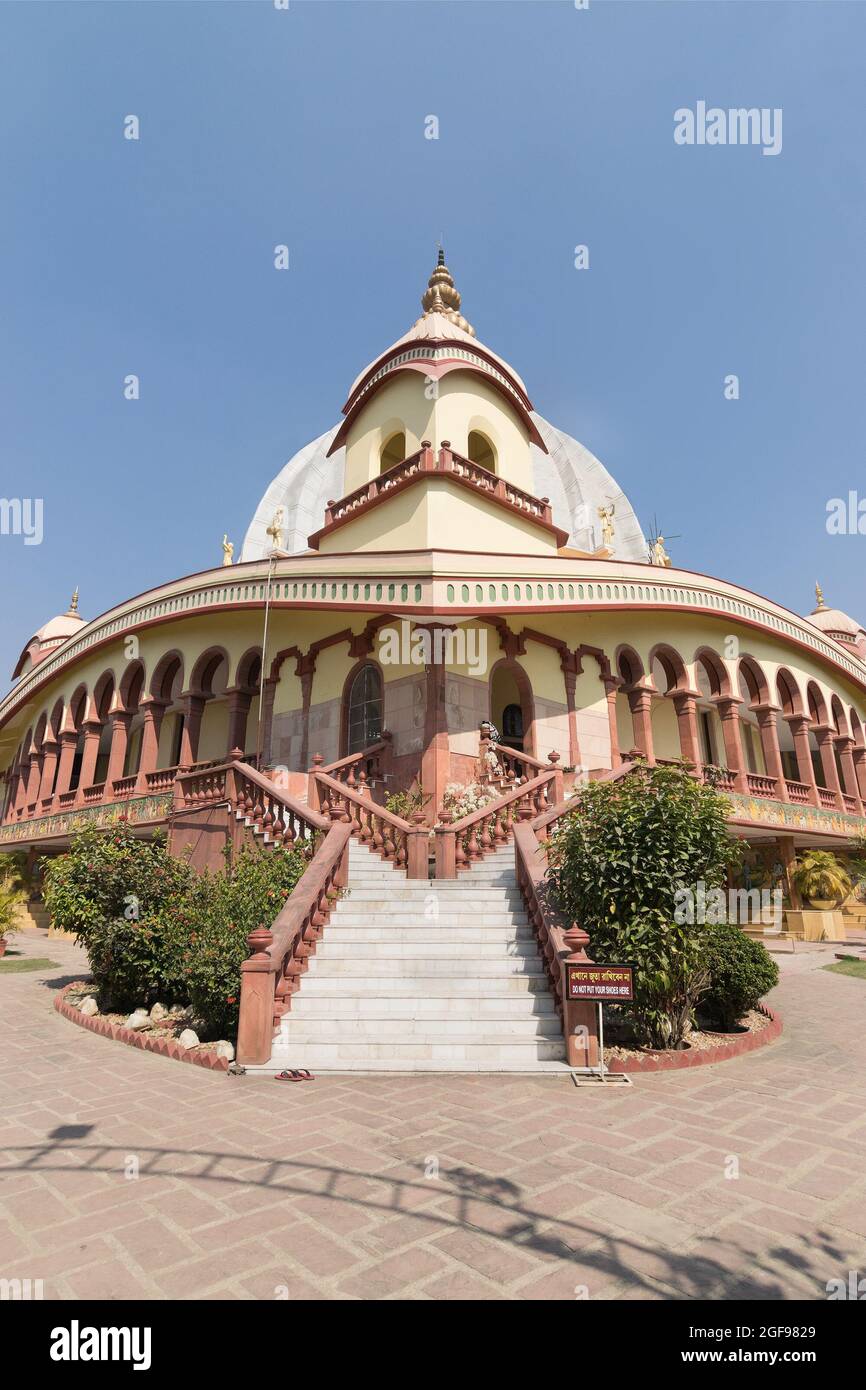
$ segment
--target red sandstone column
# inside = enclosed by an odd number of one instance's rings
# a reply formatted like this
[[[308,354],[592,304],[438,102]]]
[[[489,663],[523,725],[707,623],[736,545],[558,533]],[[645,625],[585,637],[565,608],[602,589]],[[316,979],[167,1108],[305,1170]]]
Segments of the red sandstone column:
[[[146,699],[141,701],[140,707],[143,718],[140,758],[135,790],[139,795],[148,791],[147,774],[157,769],[159,742],[162,723],[167,702],[154,699]]]
[[[828,725],[816,725],[813,730],[819,746],[826,787],[835,797],[837,806],[842,807],[841,790],[835,756],[834,741],[836,733],[835,728]]]
[[[818,806],[819,800],[809,740],[809,719],[805,714],[786,716],[794,740],[798,772],[798,780],[809,788],[809,803]]]
[[[73,730],[65,730],[59,735],[60,747],[58,770],[55,788],[55,801],[63,794],[69,791],[76,749],[78,741],[78,733]]]
[[[745,766],[740,725],[739,702],[736,698],[729,696],[720,696],[715,701],[722,728],[727,768],[733,775],[735,791],[745,792],[747,788],[745,773]]]
[[[84,745],[79,779],[76,798],[76,804],[82,804],[84,789],[93,785],[103,724],[97,720],[85,720],[82,726],[84,734]]]
[[[854,741],[852,735],[840,735],[835,741],[839,752],[845,785],[844,789],[848,796],[852,796],[858,803],[858,813],[860,808],[860,799],[858,781],[855,768],[853,753]]]
[[[767,775],[776,782],[776,796],[781,800],[788,801],[789,795],[783,771],[776,719],[778,707],[770,705],[756,706],[755,711],[759,726]]]
[[[30,763],[27,781],[26,805],[28,814],[32,814],[37,808],[43,761],[43,754],[34,750],[30,756]]]
[[[106,789],[108,796],[113,796],[113,782],[123,777],[123,772],[128,742],[129,728],[132,716],[128,711],[117,710],[109,715],[112,731],[106,780]]]
[[[681,755],[684,761],[692,763],[697,769],[701,769],[703,761],[700,750],[697,721],[696,694],[691,692],[675,692],[670,697],[674,705],[677,717]]]
[[[206,702],[206,696],[194,694],[186,694],[183,698],[184,725],[182,735],[179,765],[184,768],[194,765],[197,761],[201,724]]]
[[[450,778],[450,750],[447,726],[446,699],[446,669],[444,663],[431,661],[426,667],[425,747],[422,755],[421,780],[425,792],[431,796],[425,811],[429,825],[434,824],[438,810],[443,800],[445,788]],[[432,649],[431,655],[435,655],[437,648],[435,637],[436,629],[431,625],[429,630]]]
[[[569,764],[574,767],[579,765],[580,757],[575,700],[576,680],[575,659],[572,653],[562,653],[561,658],[561,667],[563,674],[566,698],[567,715],[569,735]]]
[[[618,677],[603,678],[606,695],[609,727],[611,751],[611,767],[616,768],[622,765],[622,751],[619,746],[616,701],[617,693],[622,684]]]
[[[628,700],[632,715],[635,746],[650,765],[654,765],[655,761],[651,720],[652,693],[645,689],[635,689],[628,692]]]
[[[798,890],[793,880],[792,875],[796,860],[796,855],[793,836],[780,836],[777,841],[780,860],[785,870],[786,883],[790,905],[793,910],[800,910],[802,906],[802,901]]]
[[[237,748],[244,750],[246,746],[247,725],[252,696],[249,692],[240,690],[233,690],[228,693],[229,726],[228,731],[227,752]]]
[[[316,657],[314,653],[307,653],[298,658],[296,665],[296,672],[301,682],[302,704],[302,737],[300,753],[300,768],[306,768],[309,757],[309,734],[310,712],[312,700],[313,683],[316,666]],[[269,756],[270,754],[270,720],[269,722]]]
[[[55,770],[57,766],[59,751],[58,741],[48,734],[43,741],[43,764],[38,796],[40,805],[52,796]]]
[[[862,803],[866,806],[866,748],[855,745],[852,751],[853,760],[856,772],[859,795]]]

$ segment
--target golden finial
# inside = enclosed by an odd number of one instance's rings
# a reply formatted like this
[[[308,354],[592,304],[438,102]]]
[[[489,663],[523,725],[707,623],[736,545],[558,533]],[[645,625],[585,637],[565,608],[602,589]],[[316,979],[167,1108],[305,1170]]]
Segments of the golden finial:
[[[434,313],[439,313],[470,336],[476,336],[474,328],[460,313],[461,297],[455,286],[453,278],[445,262],[445,255],[440,240],[437,258],[437,265],[429,280],[421,301],[425,316]]]
[[[77,585],[74,590],[71,598],[69,610],[68,609],[69,614],[77,614],[79,602],[79,589]]]
[[[823,591],[820,583],[816,582],[815,587],[815,591],[818,609],[824,608],[825,606]]]

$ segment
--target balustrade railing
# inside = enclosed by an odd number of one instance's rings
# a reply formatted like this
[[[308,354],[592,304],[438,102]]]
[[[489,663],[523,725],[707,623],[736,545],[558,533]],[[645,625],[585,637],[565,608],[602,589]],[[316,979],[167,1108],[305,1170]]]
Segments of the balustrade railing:
[[[824,787],[817,787],[819,804],[822,808],[834,810],[837,809],[837,801],[836,794],[832,791]]]
[[[308,779],[308,798],[311,805],[318,806],[318,787],[315,774],[322,773],[332,777],[350,790],[365,794],[384,779],[386,764],[391,748],[391,734],[384,730],[381,740],[357,752],[329,764],[323,764],[322,755],[318,753],[314,755]]]
[[[752,773],[746,773],[746,781],[748,790],[755,795],[763,797],[775,798],[777,794],[777,784],[775,778]]]
[[[416,813],[412,823],[378,805],[365,795],[321,771],[315,771],[312,775],[317,784],[319,805],[325,815],[349,825],[351,834],[381,857],[393,863],[397,868],[405,869],[409,878],[427,878],[429,831],[422,812]]]
[[[786,783],[789,799],[792,803],[801,804],[810,804],[811,800],[811,792],[809,786],[798,781],[786,779]]]
[[[843,804],[846,810],[847,811],[852,814],[859,814],[859,809],[856,798],[846,793],[842,793]]]
[[[130,796],[134,794],[137,782],[137,775],[133,774],[119,779],[115,779],[112,783],[112,790],[115,798],[121,798]]]
[[[524,809],[533,817],[540,815],[561,799],[562,772],[554,766],[514,788],[461,819],[454,821],[448,811],[440,813],[440,822],[435,828],[436,850],[436,878],[455,878],[458,873],[508,841],[513,823]]]

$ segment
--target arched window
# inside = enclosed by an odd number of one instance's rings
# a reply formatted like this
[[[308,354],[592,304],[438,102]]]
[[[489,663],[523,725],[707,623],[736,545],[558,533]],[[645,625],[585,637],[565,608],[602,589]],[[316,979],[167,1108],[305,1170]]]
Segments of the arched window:
[[[482,432],[473,429],[468,436],[468,456],[471,461],[492,473],[496,473],[496,458],[492,444]]]
[[[382,679],[378,668],[371,664],[364,664],[354,677],[349,690],[347,718],[347,755],[357,752],[380,740],[382,727]]]
[[[392,435],[382,448],[380,456],[380,472],[384,472],[406,459],[406,439],[405,432],[399,432]]]

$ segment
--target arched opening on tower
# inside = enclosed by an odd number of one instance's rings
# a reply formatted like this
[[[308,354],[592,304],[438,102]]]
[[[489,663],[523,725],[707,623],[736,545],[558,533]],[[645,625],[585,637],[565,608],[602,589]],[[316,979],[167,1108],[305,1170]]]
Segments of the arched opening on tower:
[[[468,457],[472,462],[484,468],[491,473],[496,473],[497,469],[495,451],[491,442],[483,432],[476,430],[469,431],[467,447]]]
[[[380,455],[380,472],[384,473],[401,462],[406,458],[406,435],[403,431],[392,434],[382,448]]]

